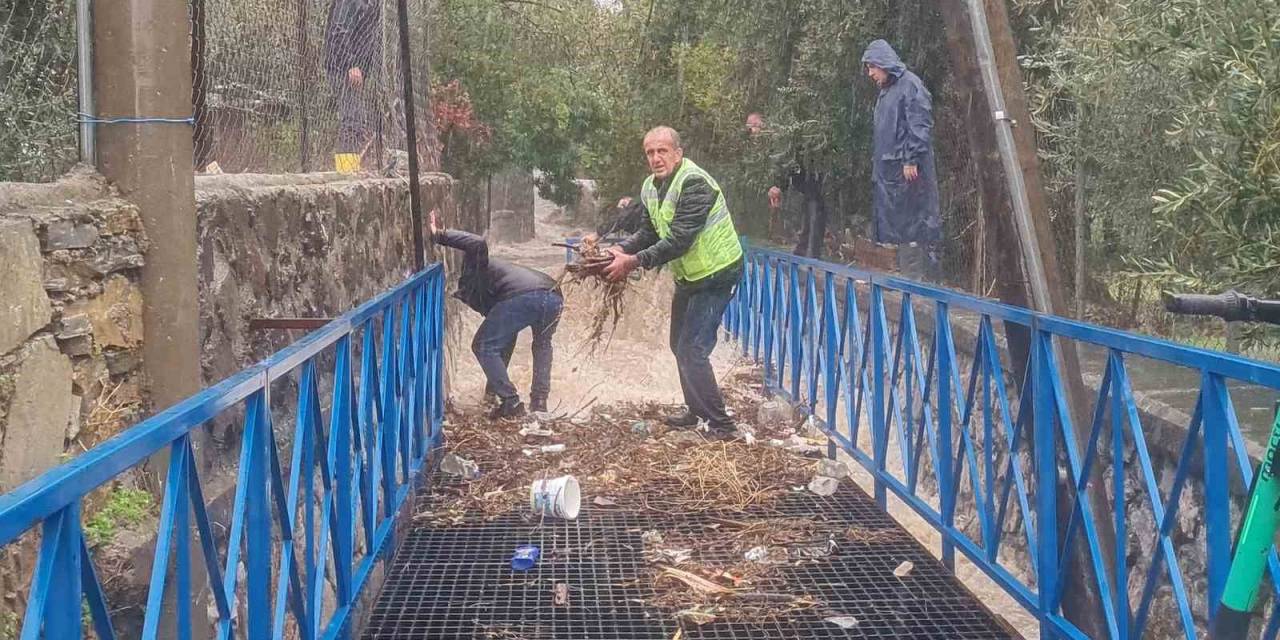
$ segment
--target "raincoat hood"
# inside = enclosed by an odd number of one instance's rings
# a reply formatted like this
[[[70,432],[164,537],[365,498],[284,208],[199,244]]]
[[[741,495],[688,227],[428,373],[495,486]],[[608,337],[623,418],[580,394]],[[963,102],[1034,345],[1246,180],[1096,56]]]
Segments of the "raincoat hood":
[[[870,43],[864,53],[861,61],[863,65],[870,64],[882,69],[895,78],[900,78],[907,68],[899,56],[887,41],[879,39]]]

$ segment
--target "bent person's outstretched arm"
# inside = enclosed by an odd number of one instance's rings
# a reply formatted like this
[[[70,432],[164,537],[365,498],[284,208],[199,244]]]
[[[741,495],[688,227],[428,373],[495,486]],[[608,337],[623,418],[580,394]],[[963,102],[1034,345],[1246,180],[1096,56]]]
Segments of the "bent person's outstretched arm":
[[[475,262],[478,267],[483,268],[487,267],[489,254],[487,243],[483,237],[465,231],[444,229],[439,226],[438,212],[433,210],[430,214],[429,219],[431,237],[436,244],[456,249],[465,253],[467,258]]]

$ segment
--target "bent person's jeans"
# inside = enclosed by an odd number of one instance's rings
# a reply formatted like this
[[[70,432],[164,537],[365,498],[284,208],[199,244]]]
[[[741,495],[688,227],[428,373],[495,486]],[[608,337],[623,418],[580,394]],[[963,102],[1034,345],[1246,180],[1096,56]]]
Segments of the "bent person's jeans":
[[[504,400],[518,397],[518,393],[507,372],[507,366],[518,333],[527,327],[532,328],[533,379],[530,399],[545,401],[549,394],[553,353],[552,338],[557,328],[563,304],[562,296],[554,291],[542,290],[524,293],[497,303],[486,316],[473,338],[472,349],[486,377],[489,388]]]

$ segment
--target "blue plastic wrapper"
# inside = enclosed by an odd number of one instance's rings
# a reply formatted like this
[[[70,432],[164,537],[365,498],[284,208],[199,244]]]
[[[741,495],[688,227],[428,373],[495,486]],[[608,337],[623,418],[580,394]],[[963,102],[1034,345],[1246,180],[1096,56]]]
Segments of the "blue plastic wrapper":
[[[520,571],[527,571],[535,566],[540,555],[540,551],[539,547],[531,545],[525,545],[516,548],[511,560],[511,566],[513,570]]]

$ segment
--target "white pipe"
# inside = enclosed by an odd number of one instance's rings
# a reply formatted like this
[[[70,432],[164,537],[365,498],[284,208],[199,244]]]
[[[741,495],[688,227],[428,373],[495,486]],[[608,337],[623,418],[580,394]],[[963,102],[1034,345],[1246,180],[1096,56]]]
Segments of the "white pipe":
[[[95,128],[93,123],[82,121],[95,115],[93,92],[92,37],[92,25],[91,0],[77,0],[76,14],[78,91],[79,97],[79,110],[82,114],[80,126],[80,161],[92,164],[95,162]]]
[[[1031,218],[1031,209],[1012,131],[1013,122],[1007,114],[991,41],[983,0],[967,0],[979,67],[981,71],[990,108],[994,118],[997,141],[1008,184],[1025,268],[1031,288],[1032,302],[1036,311],[1053,314],[1062,311],[1053,309],[1038,241]]]

